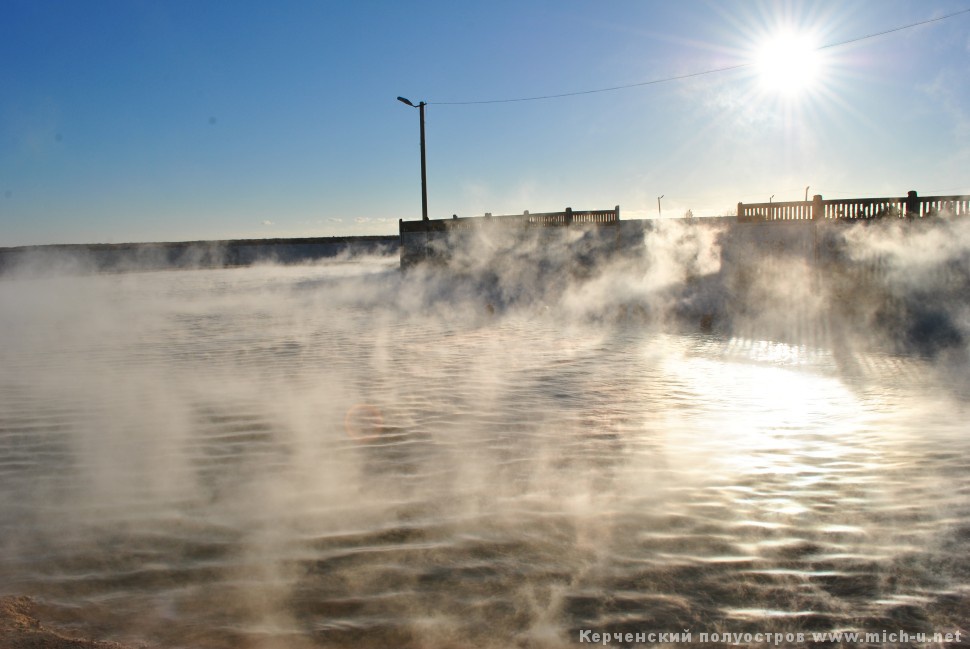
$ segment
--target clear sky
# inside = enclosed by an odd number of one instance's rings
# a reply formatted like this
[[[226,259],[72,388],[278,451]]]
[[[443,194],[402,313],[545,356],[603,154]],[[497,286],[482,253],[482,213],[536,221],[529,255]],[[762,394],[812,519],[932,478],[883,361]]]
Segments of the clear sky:
[[[204,0],[0,0],[0,246],[52,243],[156,241],[397,233],[397,219],[420,219],[419,112],[395,100],[398,95],[426,102],[429,209],[432,218],[621,206],[623,218],[656,217],[659,195],[664,216],[725,214],[739,202],[801,200],[806,193],[837,197],[970,193],[970,13],[836,47],[825,47],[970,8],[970,0],[705,1],[683,0],[296,1]],[[735,69],[650,85],[536,101],[472,104],[443,103],[525,98],[622,86],[741,65]]]

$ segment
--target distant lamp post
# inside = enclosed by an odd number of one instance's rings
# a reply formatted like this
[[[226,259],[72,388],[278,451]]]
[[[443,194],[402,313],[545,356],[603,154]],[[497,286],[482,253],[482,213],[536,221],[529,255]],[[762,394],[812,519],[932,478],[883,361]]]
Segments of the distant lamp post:
[[[396,98],[401,102],[409,106],[418,108],[420,116],[420,142],[421,164],[422,202],[422,216],[423,220],[428,220],[427,184],[426,175],[425,131],[425,110],[426,102],[422,101],[416,105],[406,98],[400,96]]]
[[[773,200],[774,195],[771,195],[769,199],[769,204],[771,204]]]
[[[658,217],[662,219],[661,206],[661,202],[660,202],[664,195],[660,195],[657,199],[658,205]]]
[[[803,199],[807,202],[808,193],[810,186],[806,186],[805,191],[805,199]]]

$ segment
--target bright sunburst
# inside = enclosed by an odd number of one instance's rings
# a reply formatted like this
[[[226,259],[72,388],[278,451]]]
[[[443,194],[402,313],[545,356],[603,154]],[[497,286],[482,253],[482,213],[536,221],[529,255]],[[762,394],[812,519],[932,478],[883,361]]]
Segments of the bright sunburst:
[[[754,62],[760,85],[763,91],[793,97],[812,90],[818,81],[821,59],[816,44],[809,35],[790,32],[785,32],[776,35],[767,40],[756,53]]]

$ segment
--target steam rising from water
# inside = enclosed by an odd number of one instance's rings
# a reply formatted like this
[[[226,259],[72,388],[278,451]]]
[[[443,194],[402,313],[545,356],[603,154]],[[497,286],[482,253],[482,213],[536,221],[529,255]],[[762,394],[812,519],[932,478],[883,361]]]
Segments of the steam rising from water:
[[[898,246],[897,233],[850,229],[834,233],[847,272],[821,277],[805,255],[779,254],[742,267],[732,231],[665,223],[647,234],[650,245],[598,261],[588,236],[563,231],[563,241],[489,239],[458,253],[448,269],[418,268],[402,276],[395,258],[340,260],[312,266],[26,278],[0,281],[0,487],[0,589],[37,596],[52,620],[86,633],[168,646],[255,647],[368,646],[564,646],[577,642],[579,629],[621,632],[859,630],[957,631],[970,604],[970,497],[966,393],[955,377],[966,376],[966,248],[950,233],[944,255],[930,258],[930,229]],[[875,292],[857,276],[878,268]]]

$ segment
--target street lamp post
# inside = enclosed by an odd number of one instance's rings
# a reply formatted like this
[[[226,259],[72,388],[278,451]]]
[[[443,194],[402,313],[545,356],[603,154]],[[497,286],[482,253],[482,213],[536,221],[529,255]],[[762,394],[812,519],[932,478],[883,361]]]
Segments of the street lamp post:
[[[400,102],[419,109],[420,119],[420,142],[421,164],[422,202],[422,216],[423,220],[429,220],[428,213],[427,191],[426,168],[425,139],[425,110],[426,102],[422,101],[416,105],[406,98],[398,96],[397,98]]]
[[[658,208],[658,217],[662,218],[661,207],[661,200],[664,196],[665,195],[661,195],[657,198]]]

